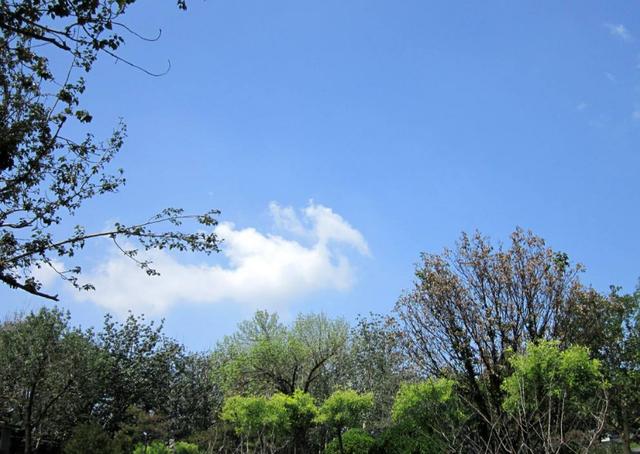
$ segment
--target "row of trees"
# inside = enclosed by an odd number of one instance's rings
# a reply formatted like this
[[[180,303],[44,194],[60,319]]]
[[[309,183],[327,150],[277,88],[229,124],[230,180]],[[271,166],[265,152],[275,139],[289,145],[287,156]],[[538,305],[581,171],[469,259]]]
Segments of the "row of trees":
[[[565,254],[555,252],[534,234],[516,229],[508,247],[495,245],[480,235],[463,235],[455,248],[438,255],[425,255],[416,272],[415,287],[400,298],[391,316],[369,315],[353,325],[321,314],[303,314],[287,325],[275,315],[261,310],[218,343],[209,354],[194,354],[162,334],[160,327],[131,316],[121,324],[108,317],[101,332],[70,327],[68,314],[53,309],[6,321],[0,329],[0,406],[0,418],[21,428],[27,453],[46,442],[65,447],[83,442],[85,434],[99,431],[108,442],[100,445],[109,452],[131,452],[137,443],[158,441],[163,448],[171,439],[192,442],[204,452],[482,452],[538,453],[587,452],[600,449],[600,440],[612,431],[622,434],[621,448],[627,453],[640,423],[640,292],[623,296],[615,287],[605,296],[579,282],[581,267],[572,265]]]
[[[68,452],[131,452],[140,442],[146,452],[164,450],[171,439],[187,438],[209,452],[260,450],[305,452],[318,450],[404,452],[480,451],[485,452],[561,452],[594,450],[604,430],[620,431],[625,452],[629,452],[632,435],[638,428],[640,385],[639,293],[624,295],[614,287],[606,296],[580,283],[580,268],[532,234],[517,229],[508,247],[496,246],[480,235],[463,235],[456,247],[439,254],[423,254],[413,289],[400,298],[392,315],[362,318],[355,327],[320,315],[302,315],[290,327],[263,311],[218,344],[210,355],[194,354],[162,334],[161,328],[132,317],[119,324],[108,317],[99,333],[70,326],[69,315],[54,309],[17,317],[0,325],[0,422],[19,428],[25,452],[63,445]],[[117,54],[127,36],[141,37],[124,22],[124,15],[136,0],[0,0],[0,283],[47,299],[58,299],[37,280],[37,268],[48,267],[79,289],[92,289],[91,283],[79,281],[80,268],[71,262],[87,241],[105,236],[149,274],[157,274],[150,263],[137,256],[138,249],[165,248],[210,253],[218,250],[218,239],[212,231],[218,212],[214,210],[193,216],[173,207],[138,223],[93,232],[73,223],[73,214],[95,196],[116,191],[125,183],[120,171],[111,166],[124,141],[125,127],[117,124],[113,134],[100,142],[87,130],[93,116],[80,105],[85,86],[83,76],[102,54],[136,67]],[[172,449],[189,450],[189,446],[177,443]]]
[[[209,378],[209,361],[205,355],[185,352],[185,348],[162,334],[161,327],[132,316],[121,324],[106,316],[104,328],[98,333],[70,326],[69,314],[56,309],[43,309],[35,313],[4,322],[0,328],[0,415],[0,421],[10,425],[20,435],[26,453],[70,443],[70,447],[87,444],[98,433],[103,435],[97,439],[108,439],[109,443],[100,442],[99,452],[115,452],[130,453],[136,444],[145,442],[145,436],[160,439],[178,438],[210,426],[219,396]],[[87,452],[85,448],[69,452]]]

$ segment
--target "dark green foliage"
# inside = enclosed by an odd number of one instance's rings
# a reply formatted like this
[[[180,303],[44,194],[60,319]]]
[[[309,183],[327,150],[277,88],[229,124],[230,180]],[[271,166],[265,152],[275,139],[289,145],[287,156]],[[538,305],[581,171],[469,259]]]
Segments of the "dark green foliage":
[[[182,351],[173,360],[172,371],[167,390],[168,395],[163,407],[170,421],[170,430],[175,438],[181,438],[193,433],[207,430],[213,422],[216,414],[222,405],[222,395],[219,389],[211,380],[211,365],[208,355],[197,353],[189,353]]]
[[[116,454],[129,454],[137,445],[152,442],[157,442],[162,444],[168,441],[170,437],[169,432],[169,421],[164,415],[153,412],[144,411],[136,407],[132,406],[128,409],[126,421],[114,435],[114,443]]]
[[[134,406],[145,412],[152,410],[158,413],[167,413],[165,406],[169,401],[170,386],[175,377],[175,365],[183,356],[183,347],[162,334],[162,325],[156,325],[152,322],[146,324],[144,318],[131,315],[123,323],[115,322],[110,316],[106,317],[103,331],[98,336],[100,349],[106,354],[107,361],[103,369],[105,387],[94,413],[110,431],[115,431],[124,424],[132,421],[130,408]]]
[[[141,249],[162,248],[208,252],[218,251],[218,241],[214,233],[181,231],[175,228],[187,220],[206,227],[215,226],[215,210],[199,215],[187,215],[180,209],[167,209],[143,222],[129,226],[117,223],[109,231],[87,232],[83,226],[73,224],[72,216],[88,200],[100,195],[117,191],[125,182],[121,169],[112,169],[112,162],[121,148],[126,134],[125,125],[117,125],[112,135],[104,140],[96,140],[89,131],[83,134],[64,133],[70,124],[74,130],[86,129],[93,116],[79,105],[85,87],[83,73],[89,72],[100,53],[133,65],[118,56],[117,51],[124,41],[122,32],[129,30],[121,18],[135,0],[68,1],[64,0],[0,0],[0,283],[43,297],[56,300],[58,296],[41,290],[42,284],[35,277],[34,268],[50,267],[79,289],[92,289],[92,284],[78,282],[79,267],[70,265],[71,259],[91,238],[110,237],[116,244],[119,239],[137,240]],[[136,258],[136,247],[122,251],[148,273],[156,274],[147,261]],[[66,257],[64,270],[55,260]],[[55,73],[53,67],[63,67],[61,73]],[[178,1],[179,7],[185,8],[184,2]],[[49,63],[55,57],[55,66]]]
[[[92,333],[69,327],[69,315],[55,308],[51,310],[42,309],[23,318],[3,323],[0,327],[0,410],[0,418],[23,428],[25,439],[25,452],[30,454],[35,439],[46,438],[52,441],[61,441],[69,436],[80,415],[85,414],[90,408],[99,385],[99,371],[104,363],[104,355],[94,346]]]
[[[632,431],[637,430],[640,419],[640,288],[631,294],[626,295],[620,294],[620,288],[612,287],[609,296],[601,295],[594,291],[585,294],[581,306],[581,310],[566,314],[565,321],[569,338],[569,342],[589,347],[594,357],[600,361],[602,366],[601,370],[610,385],[609,394],[608,430],[621,433],[626,451],[630,453]]]
[[[162,334],[162,327],[131,316],[123,323],[118,323],[107,317],[104,330],[97,337],[90,331],[82,331],[69,326],[69,315],[56,309],[42,309],[38,312],[0,324],[0,360],[4,366],[0,368],[0,419],[21,428],[25,434],[26,453],[31,451],[35,440],[45,440],[49,443],[62,444],[69,440],[69,450],[78,448],[95,432],[100,440],[105,433],[112,439],[114,453],[129,454],[136,444],[146,439],[167,441],[171,438],[180,438],[212,425],[214,408],[204,408],[214,401],[214,389],[209,378],[208,363],[202,355],[186,354],[183,347]]]
[[[84,454],[88,453],[97,454],[114,454],[114,444],[110,434],[103,430],[101,426],[94,422],[80,424],[75,428],[72,436],[65,445],[63,450],[64,454]]]

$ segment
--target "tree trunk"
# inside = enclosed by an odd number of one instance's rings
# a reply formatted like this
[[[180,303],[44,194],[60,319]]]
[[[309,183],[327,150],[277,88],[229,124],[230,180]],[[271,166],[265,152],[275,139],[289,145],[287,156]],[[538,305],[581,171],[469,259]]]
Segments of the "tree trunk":
[[[630,441],[630,428],[627,411],[624,405],[621,411],[622,426],[623,432],[622,436],[623,440],[623,454],[631,454]]]
[[[23,425],[24,433],[24,454],[31,454],[32,450],[32,439],[31,416],[31,409],[29,405],[25,415],[25,420]]]
[[[339,449],[341,454],[344,454],[344,450],[342,436],[342,431],[340,430],[338,430],[338,435]]]
[[[23,424],[24,434],[24,454],[32,454],[32,417],[33,405],[35,393],[35,383],[31,387],[27,404],[25,411],[25,415]]]

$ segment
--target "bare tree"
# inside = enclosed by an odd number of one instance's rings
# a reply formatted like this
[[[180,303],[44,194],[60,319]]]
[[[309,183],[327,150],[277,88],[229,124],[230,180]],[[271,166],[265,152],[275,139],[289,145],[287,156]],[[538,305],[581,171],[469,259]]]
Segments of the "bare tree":
[[[553,251],[540,237],[519,228],[512,233],[509,248],[493,244],[478,232],[472,235],[463,234],[453,250],[446,249],[440,254],[421,254],[422,262],[417,268],[414,288],[399,299],[395,309],[399,317],[399,331],[407,352],[426,374],[438,377],[453,376],[460,381],[466,401],[475,414],[472,423],[477,425],[478,443],[493,451],[512,451],[522,435],[505,424],[502,407],[503,393],[501,386],[510,369],[506,359],[508,352],[523,352],[527,343],[541,339],[562,338],[563,315],[571,312],[583,290],[577,276],[582,267],[571,265],[566,254]]]

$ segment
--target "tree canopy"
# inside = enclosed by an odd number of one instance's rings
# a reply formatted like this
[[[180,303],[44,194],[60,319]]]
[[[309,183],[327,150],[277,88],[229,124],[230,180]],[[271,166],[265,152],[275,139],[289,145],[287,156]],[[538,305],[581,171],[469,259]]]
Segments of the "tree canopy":
[[[639,426],[638,401],[640,293],[624,294],[616,287],[605,295],[583,285],[565,255],[549,249],[535,234],[515,231],[510,248],[494,247],[480,235],[459,243],[458,250],[427,257],[425,267],[419,267],[415,290],[401,297],[394,314],[361,316],[352,327],[345,320],[321,314],[301,314],[288,324],[269,312],[259,311],[208,352],[194,353],[163,333],[163,326],[132,315],[120,322],[108,316],[99,332],[72,327],[69,314],[54,308],[16,316],[0,324],[0,423],[10,426],[27,454],[46,444],[56,452],[82,452],[83,445],[106,454],[141,452],[240,452],[295,454],[308,452],[345,453],[392,453],[475,452],[538,453],[591,452],[621,446],[624,453],[630,453]]]

